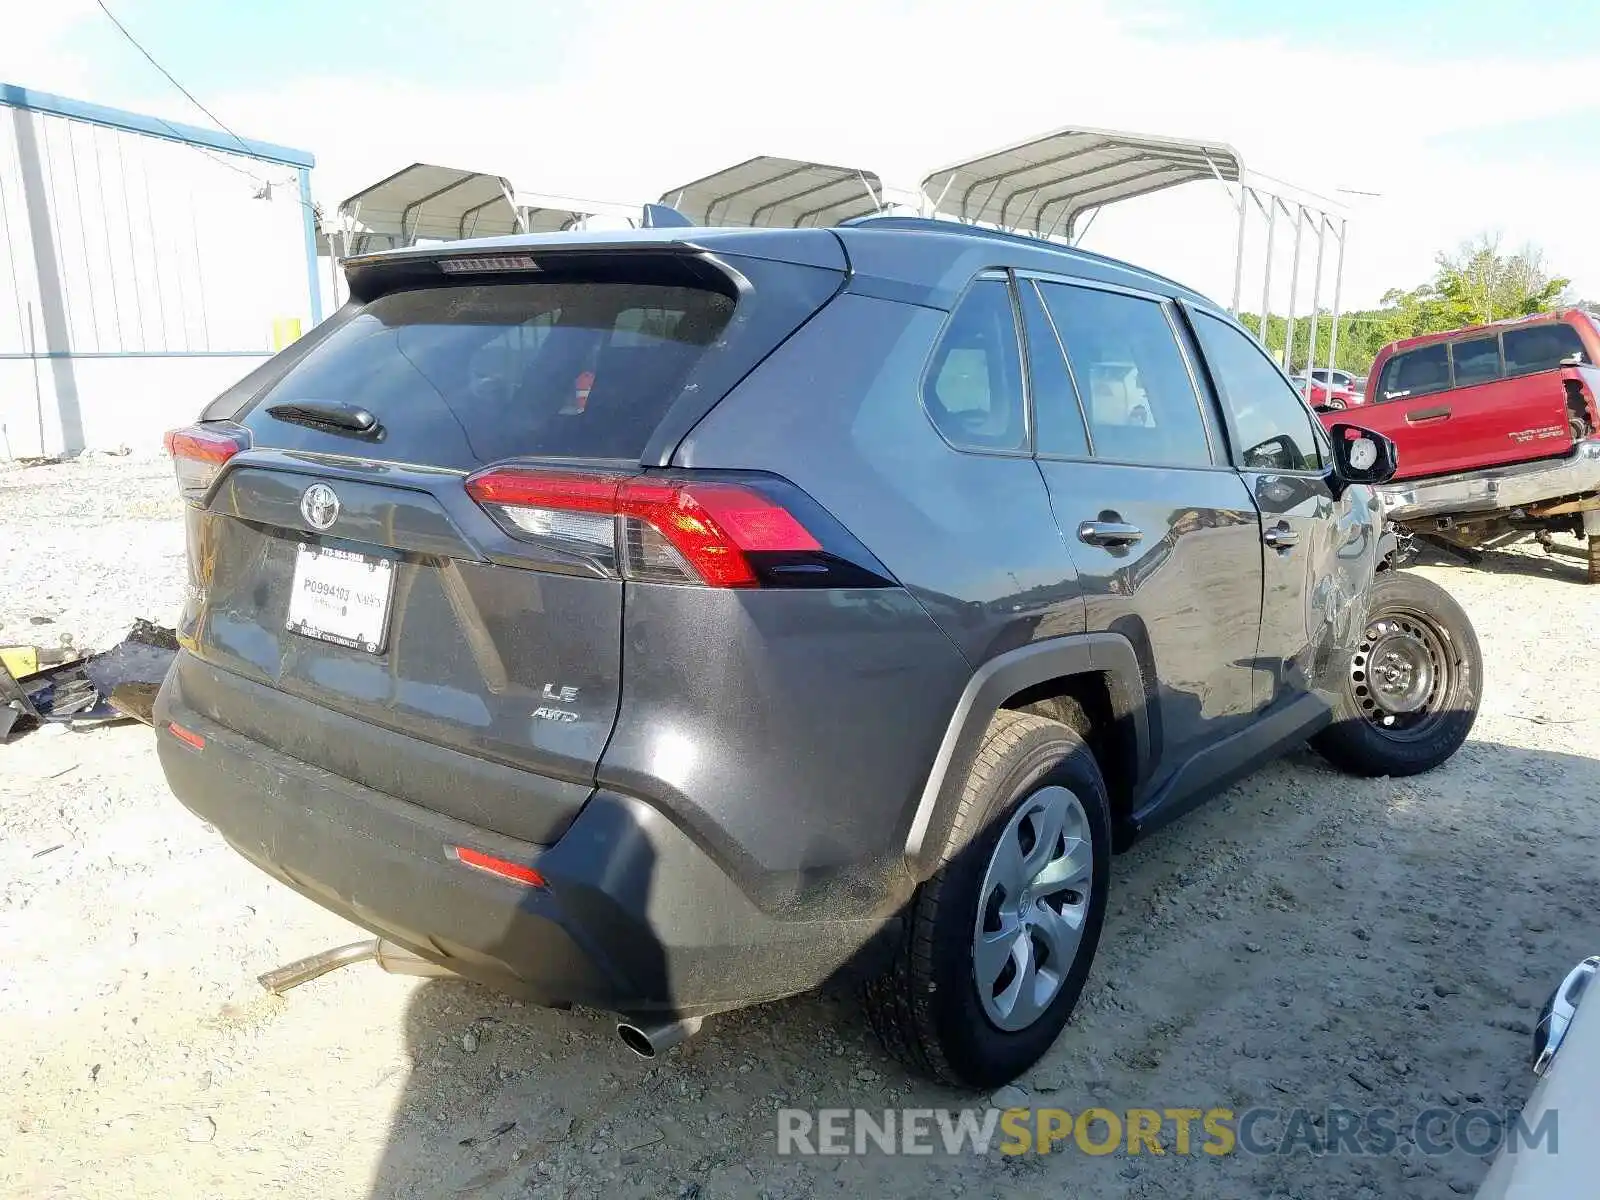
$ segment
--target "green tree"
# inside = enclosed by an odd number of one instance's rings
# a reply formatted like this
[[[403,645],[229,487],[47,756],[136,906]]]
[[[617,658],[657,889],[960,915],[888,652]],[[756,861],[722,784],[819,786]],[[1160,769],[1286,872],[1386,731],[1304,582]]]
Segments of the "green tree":
[[[1380,309],[1341,314],[1338,324],[1338,341],[1335,366],[1359,374],[1369,367],[1378,350],[1388,341],[1386,318]],[[1311,316],[1296,317],[1289,369],[1291,374],[1298,374],[1306,369],[1313,356],[1310,352]],[[1314,361],[1319,367],[1328,365],[1333,323],[1330,310],[1320,310],[1317,316],[1316,343]],[[1269,315],[1264,343],[1274,358],[1282,361],[1288,322],[1283,316]],[[1240,316],[1241,323],[1260,338],[1260,320],[1257,314],[1245,313]]]
[[[1501,254],[1499,235],[1482,234],[1463,244],[1454,255],[1440,255],[1435,285],[1441,297],[1463,318],[1462,324],[1482,323],[1538,313],[1557,307],[1563,302],[1570,280],[1553,276],[1545,267],[1543,251],[1529,243],[1515,254]]]
[[[1530,244],[1513,254],[1502,253],[1500,236],[1484,233],[1462,244],[1453,254],[1440,253],[1434,279],[1411,290],[1393,289],[1382,298],[1388,319],[1390,340],[1535,314],[1563,305],[1570,280],[1556,276],[1546,268],[1542,250]]]

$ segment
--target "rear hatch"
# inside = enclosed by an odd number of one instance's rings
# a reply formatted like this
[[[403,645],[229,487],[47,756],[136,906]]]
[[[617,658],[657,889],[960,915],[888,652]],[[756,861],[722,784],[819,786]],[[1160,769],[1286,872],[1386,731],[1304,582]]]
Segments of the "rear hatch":
[[[368,786],[511,836],[542,843],[557,837],[589,793],[618,709],[625,554],[649,572],[652,552],[670,574],[684,557],[626,525],[617,496],[652,463],[665,463],[683,432],[838,289],[844,263],[836,239],[819,231],[798,263],[679,245],[541,246],[530,252],[452,253],[373,260],[351,268],[352,302],[297,346],[209,408],[202,423],[168,436],[188,508],[191,596],[183,618],[177,685],[189,710],[291,756]],[[700,496],[713,509],[728,496]]]

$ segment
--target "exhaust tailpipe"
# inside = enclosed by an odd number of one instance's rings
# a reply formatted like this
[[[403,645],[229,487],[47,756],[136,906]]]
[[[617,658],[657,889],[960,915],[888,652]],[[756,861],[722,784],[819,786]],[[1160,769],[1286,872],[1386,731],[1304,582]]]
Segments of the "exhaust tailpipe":
[[[676,1020],[651,1023],[624,1020],[617,1025],[617,1033],[622,1043],[642,1059],[653,1059],[699,1032],[703,1021],[700,1016]]]

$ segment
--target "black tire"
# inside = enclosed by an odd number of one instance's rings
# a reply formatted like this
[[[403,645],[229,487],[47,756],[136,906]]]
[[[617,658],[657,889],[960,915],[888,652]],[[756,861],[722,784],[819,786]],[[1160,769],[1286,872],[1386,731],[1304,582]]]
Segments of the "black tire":
[[[1333,724],[1313,737],[1310,744],[1336,768],[1358,776],[1406,776],[1430,770],[1450,758],[1465,741],[1475,721],[1481,697],[1483,659],[1469,617],[1443,588],[1414,573],[1389,570],[1380,573],[1373,586],[1367,621],[1345,677],[1337,683]],[[1374,679],[1367,674],[1380,657],[1390,631],[1397,637],[1415,639],[1431,663],[1434,682],[1420,708],[1406,713],[1388,712]]]
[[[906,914],[905,937],[892,968],[864,988],[868,1020],[889,1053],[912,1070],[941,1082],[976,1089],[993,1088],[1019,1077],[1049,1050],[1070,1016],[1085,983],[1100,936],[1107,901],[1111,847],[1109,805],[1105,786],[1093,755],[1072,729],[1038,715],[1008,710],[995,715],[967,777],[948,853],[941,868],[918,888]],[[1031,1024],[1012,1033],[1000,1028],[985,1014],[974,972],[974,934],[985,871],[998,840],[1011,816],[1041,788],[1064,786],[1082,805],[1093,855],[1086,914],[1076,952],[1055,997]]]

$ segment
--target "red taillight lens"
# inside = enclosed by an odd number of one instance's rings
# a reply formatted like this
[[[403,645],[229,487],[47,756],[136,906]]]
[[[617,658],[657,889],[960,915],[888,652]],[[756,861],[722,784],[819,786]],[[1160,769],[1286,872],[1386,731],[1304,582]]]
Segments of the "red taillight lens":
[[[249,445],[248,433],[239,427],[211,428],[196,425],[171,431],[164,436],[165,447],[172,457],[180,491],[186,500],[197,502],[202,499],[228,460]]]
[[[492,875],[531,887],[542,888],[547,886],[544,877],[538,872],[527,865],[498,858],[466,847],[450,846],[449,851],[462,864]]]
[[[757,587],[763,582],[748,555],[755,553],[820,553],[823,547],[805,525],[781,504],[754,487],[741,484],[571,473],[517,468],[496,468],[467,480],[467,492],[509,526],[512,533],[588,555],[628,578],[640,581],[695,584],[716,587]]]
[[[747,553],[761,551],[814,551],[820,549],[818,542],[790,513],[758,492],[735,485],[706,483],[661,483],[646,480],[623,483],[617,499],[627,539],[623,556],[625,573],[634,578],[670,582],[682,574],[684,564],[706,584],[715,587],[756,587],[761,583]]]

